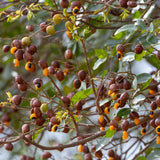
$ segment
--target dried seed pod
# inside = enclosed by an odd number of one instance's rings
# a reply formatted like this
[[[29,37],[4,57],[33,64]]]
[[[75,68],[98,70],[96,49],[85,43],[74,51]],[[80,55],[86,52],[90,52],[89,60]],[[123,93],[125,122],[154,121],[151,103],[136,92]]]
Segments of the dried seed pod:
[[[15,54],[15,58],[19,61],[23,60],[23,58],[24,50],[20,49],[19,49],[17,50],[16,50]]]
[[[111,90],[111,92],[116,92],[120,89],[119,88],[117,84],[112,84],[109,86],[109,90]]]
[[[143,123],[140,125],[144,128],[147,126],[147,122]]]
[[[155,123],[155,119],[150,120],[150,124],[149,122],[150,126],[152,126],[154,128],[158,127],[157,126]]]
[[[65,58],[68,59],[72,59],[73,55],[73,52],[69,49],[68,48],[65,52]]]
[[[89,149],[87,145],[83,145],[83,153],[85,153],[85,154],[89,153]]]
[[[55,116],[55,113],[53,109],[49,109],[46,114],[47,114],[47,117],[50,118]]]
[[[126,102],[129,98],[129,96],[128,92],[125,92],[121,94],[120,99],[120,104],[122,104],[126,103]]]
[[[29,52],[25,52],[23,55],[23,59],[27,62],[30,62],[28,61],[32,62],[33,61],[33,57]]]
[[[72,1],[71,6],[71,10],[72,10],[76,7],[78,7],[80,10],[81,6],[81,2],[79,1]]]
[[[114,78],[112,78],[107,82],[109,83],[107,83],[110,88],[111,83],[112,84],[115,84],[115,82]]]
[[[39,27],[40,27],[41,31],[46,32],[47,24],[46,22],[42,22]]]
[[[61,96],[61,99],[64,104],[68,106],[70,105],[70,99],[66,96]]]
[[[12,102],[16,105],[20,105],[20,104],[22,100],[21,96],[17,95],[14,95],[12,98]]]
[[[13,149],[13,144],[11,143],[6,143],[8,144],[4,144],[4,148],[8,151],[12,151]]]
[[[123,131],[127,131],[129,127],[129,123],[128,120],[123,120],[121,124],[121,127]]]
[[[108,156],[110,157],[114,157],[115,155],[115,153],[111,148],[108,152]]]
[[[18,74],[15,78],[15,82],[18,84],[22,84],[24,82],[23,78],[19,75]]]
[[[158,126],[160,125],[160,118],[156,118],[155,121],[155,125]]]
[[[51,157],[53,155],[51,153],[46,151],[47,152],[43,152],[42,157],[42,158],[47,159]]]
[[[59,81],[62,81],[64,78],[64,72],[62,71],[57,71],[56,76]]]
[[[113,130],[118,128],[118,124],[117,121],[113,120],[111,120],[109,124],[110,126],[110,130]]]
[[[126,91],[127,90],[131,89],[131,84],[128,80],[124,79],[123,83],[123,87]]]
[[[43,69],[47,68],[48,67],[48,63],[44,60],[39,60],[39,62],[38,62],[40,67]]]
[[[63,8],[68,8],[69,4],[69,1],[67,0],[60,0],[60,6]]]
[[[136,54],[141,54],[143,50],[143,48],[141,44],[139,44],[135,46],[134,51]]]
[[[84,159],[87,160],[93,160],[92,157],[91,153],[88,153],[84,155]]]
[[[126,52],[125,51],[125,49],[123,45],[122,44],[118,44],[116,48],[116,50],[122,53]]]
[[[54,69],[60,68],[60,65],[58,61],[52,61],[51,63],[51,67],[52,65]]]
[[[50,121],[52,125],[56,125],[55,124],[59,125],[60,123],[60,121],[55,117],[57,116],[52,116],[54,117],[51,117]]]
[[[128,7],[133,8],[137,7],[137,6],[136,2],[130,1],[127,2]]]
[[[22,127],[22,132],[25,133],[30,131],[30,127],[29,124],[23,124]]]
[[[27,83],[25,82],[22,83],[17,85],[18,89],[23,92],[24,91],[28,90],[27,89]]]
[[[81,85],[81,81],[79,79],[75,79],[73,83],[73,85],[75,89],[79,89]]]
[[[35,45],[31,45],[27,47],[26,51],[32,55],[34,55],[37,51],[37,47]]]
[[[159,108],[160,106],[160,96],[158,96],[156,100],[156,103]]]
[[[154,101],[150,103],[152,104],[150,105],[152,110],[156,110],[157,108],[157,103]]]
[[[45,120],[42,116],[36,119],[35,120],[35,124],[39,126],[42,126],[44,124]]]
[[[81,81],[85,80],[87,74],[86,73],[84,70],[80,70],[78,73],[78,76]]]
[[[95,157],[100,158],[102,158],[103,155],[101,150],[99,150],[94,153],[95,155]]]
[[[127,8],[128,7],[127,4],[128,0],[119,0],[119,3],[120,7]]]

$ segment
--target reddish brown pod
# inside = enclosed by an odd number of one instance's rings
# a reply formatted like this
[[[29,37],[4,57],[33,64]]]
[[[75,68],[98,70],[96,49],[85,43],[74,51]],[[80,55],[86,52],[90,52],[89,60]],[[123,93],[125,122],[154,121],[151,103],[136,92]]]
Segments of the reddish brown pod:
[[[137,112],[133,111],[131,112],[130,112],[129,116],[131,120],[135,120],[134,121],[137,126],[140,122],[139,118],[139,114]]]
[[[56,75],[57,79],[61,82],[63,79],[64,81],[64,72],[62,71],[57,71]]]
[[[153,103],[152,101],[150,106],[152,110],[156,110],[157,108],[157,104],[154,100]]]
[[[47,152],[43,152],[42,157],[42,158],[47,159],[51,157],[53,155],[51,153],[46,151]]]
[[[126,103],[126,102],[129,98],[129,96],[128,92],[125,92],[121,94],[120,99],[120,104],[122,104]]]
[[[46,22],[42,22],[39,27],[40,27],[40,30],[44,32],[46,32],[47,24]]]
[[[150,120],[150,124],[149,122],[150,126],[152,126],[154,128],[156,128],[157,127],[155,123],[155,119]]]
[[[115,80],[116,79],[112,78],[107,82],[109,83],[107,83],[110,88],[111,83],[112,84],[115,84]]]
[[[30,106],[33,108],[34,107],[40,107],[41,105],[41,104],[40,100],[36,98],[32,98],[30,102]]]
[[[29,132],[30,130],[30,125],[28,124],[23,124],[22,127],[22,132],[25,133]]]
[[[22,83],[17,85],[18,89],[22,92],[26,91],[27,89],[27,83],[25,82]]]
[[[53,109],[49,109],[46,114],[47,114],[47,117],[50,118],[56,115],[55,114],[55,113]]]
[[[19,40],[13,40],[11,44],[12,44],[12,47],[18,47],[16,48],[21,49],[22,45],[21,41]]]
[[[134,52],[137,54],[141,54],[143,51],[143,46],[140,44],[136,45],[134,48]]]
[[[68,59],[72,59],[73,55],[73,52],[69,49],[68,48],[65,52],[65,58]]]
[[[70,105],[70,99],[66,96],[61,96],[61,99],[64,104],[68,106]]]
[[[123,83],[123,87],[126,91],[127,90],[131,89],[131,82],[127,81],[129,80],[124,79]]]
[[[8,144],[4,144],[4,148],[8,151],[12,151],[13,149],[13,144],[11,143],[6,143]]]
[[[125,8],[129,7],[127,5],[128,0],[119,0],[119,3],[120,7]]]
[[[75,79],[73,83],[73,85],[75,89],[79,89],[81,85],[81,81],[79,79]]]
[[[126,52],[125,51],[125,49],[124,45],[120,44],[118,44],[116,48],[116,50],[122,53]]]
[[[12,101],[15,105],[19,105],[20,104],[22,99],[21,96],[17,95],[15,95],[12,97]]]
[[[111,90],[113,92],[118,92],[119,88],[117,84],[112,84],[109,86],[109,90]]]
[[[133,8],[137,7],[137,3],[133,1],[128,1],[127,3],[128,7]]]
[[[30,62],[28,61],[32,62],[33,61],[33,57],[29,52],[25,52],[23,55],[23,59],[27,62]]]
[[[67,63],[66,61],[64,65],[65,67],[65,68],[69,69],[73,68],[73,64],[72,63],[67,61]]]
[[[55,117],[57,116],[52,116],[54,117],[51,117],[50,121],[52,125],[56,125],[55,124],[59,125],[60,123],[60,121]]]
[[[95,155],[95,157],[100,158],[102,158],[103,155],[101,150],[99,150],[94,153]]]
[[[110,126],[110,130],[114,130],[118,128],[118,124],[117,121],[113,120],[111,120],[109,124]]]
[[[79,10],[81,7],[81,2],[79,1],[72,1],[71,6],[71,10],[72,10],[76,7],[78,7]]]
[[[44,60],[39,60],[39,62],[38,62],[40,67],[43,69],[47,68],[48,67],[48,63]]]
[[[8,125],[11,120],[10,116],[6,114],[4,114],[1,118],[2,122]]]
[[[31,45],[27,47],[26,51],[30,53],[32,55],[34,55],[37,51],[37,47],[35,45]]]
[[[87,75],[87,74],[84,70],[80,70],[78,73],[78,76],[81,81],[85,80],[85,79]]]
[[[54,68],[52,67],[54,66],[50,66],[49,68],[48,66],[49,75],[54,75],[56,72]]]
[[[32,25],[26,25],[26,30],[28,30],[30,32],[34,31],[34,26]]]
[[[68,8],[69,4],[69,1],[67,0],[60,0],[60,6],[63,8]]]
[[[93,160],[91,153],[86,153],[88,154],[84,154],[84,160]]]
[[[121,127],[123,131],[127,131],[129,127],[129,123],[128,120],[123,120],[121,124]]]
[[[15,58],[19,61],[23,60],[23,58],[24,50],[22,49],[18,49],[15,53]]]
[[[83,145],[83,153],[85,153],[85,154],[89,153],[89,149],[87,145]]]
[[[4,45],[2,49],[4,53],[5,52],[9,52],[10,50],[10,46],[8,45]]]
[[[35,120],[35,124],[38,126],[42,126],[43,125],[45,121],[44,117],[40,117],[36,119]]]
[[[52,60],[51,65],[54,69],[56,69],[60,68],[60,65],[58,61],[53,61]]]

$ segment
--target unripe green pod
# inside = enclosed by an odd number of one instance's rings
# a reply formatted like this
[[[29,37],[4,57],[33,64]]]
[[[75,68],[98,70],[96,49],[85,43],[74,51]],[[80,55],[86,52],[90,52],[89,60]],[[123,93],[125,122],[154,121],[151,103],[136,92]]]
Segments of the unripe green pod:
[[[42,113],[46,113],[48,110],[48,104],[42,104],[40,107],[40,109]]]

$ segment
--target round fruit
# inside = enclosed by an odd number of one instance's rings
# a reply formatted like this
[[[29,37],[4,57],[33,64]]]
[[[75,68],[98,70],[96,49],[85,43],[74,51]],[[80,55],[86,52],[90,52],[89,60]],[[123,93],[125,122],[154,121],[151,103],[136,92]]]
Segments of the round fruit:
[[[10,46],[8,45],[4,45],[2,49],[4,53],[5,52],[9,52],[10,50]]]
[[[48,110],[48,104],[45,104],[45,103],[41,105],[40,108],[40,109],[42,113],[46,113]]]
[[[115,155],[114,151],[111,149],[108,151],[108,156],[110,157],[114,157]]]
[[[25,82],[22,83],[17,85],[18,89],[23,92],[24,91],[28,90],[27,89],[27,83]]]
[[[136,54],[141,54],[143,50],[143,49],[142,45],[139,44],[135,46],[134,51]]]
[[[37,47],[35,45],[31,45],[27,47],[26,51],[30,53],[32,55],[34,55],[37,51]]]
[[[54,116],[55,116],[55,112],[51,109],[49,109],[46,114],[47,114],[47,117],[50,118]]]
[[[22,46],[21,47],[22,44],[20,40],[13,40],[11,44],[12,44],[12,47],[17,47],[19,50]]]
[[[60,68],[60,65],[58,61],[53,61],[52,60],[51,65],[54,69]]]
[[[72,51],[69,49],[68,48],[65,52],[65,58],[68,59],[72,59],[73,55]]]
[[[121,127],[123,131],[127,131],[129,127],[129,123],[128,120],[123,120],[121,124]]]
[[[43,152],[42,157],[42,158],[47,159],[51,157],[53,155],[51,153],[46,151],[47,152]]]
[[[35,98],[34,97],[33,102],[31,99],[31,107],[40,107],[41,105],[41,103],[39,99]]]
[[[151,101],[151,109],[153,110],[157,109],[157,104],[154,100],[152,103]]]
[[[97,158],[102,158],[103,155],[101,150],[99,150],[94,153]]]
[[[64,72],[62,71],[57,71],[56,76],[59,81],[62,81],[64,78]]]
[[[42,117],[35,119],[35,124],[39,126],[42,126],[44,124],[45,120],[43,117]]]
[[[68,62],[65,62],[64,66],[65,64],[65,68],[70,69],[74,66],[73,65],[72,63],[67,61]]]
[[[160,106],[160,96],[158,96],[156,100],[156,103],[159,108]]]
[[[81,102],[83,101],[79,101],[74,105],[76,106],[76,110],[82,110],[83,103]]]
[[[25,133],[29,132],[30,131],[30,127],[29,124],[23,124],[22,128],[22,132]]]
[[[88,153],[84,155],[84,159],[87,160],[92,160],[92,156],[91,153]]]
[[[47,68],[48,67],[48,63],[44,60],[39,60],[39,62],[38,62],[40,67],[43,69]]]
[[[83,153],[85,153],[85,154],[89,153],[89,149],[87,145],[83,145]]]
[[[50,25],[48,27],[47,25],[46,31],[49,35],[53,36],[55,34],[55,30],[54,26]]]
[[[79,79],[75,79],[73,83],[73,85],[75,89],[79,89],[81,85],[81,81]]]
[[[150,120],[150,124],[149,122],[150,126],[151,126],[155,128],[157,127],[155,123],[155,119]]]
[[[60,123],[60,121],[54,116],[52,117],[51,117],[50,121],[52,125],[56,125],[55,124],[59,125]]]
[[[73,29],[73,23],[69,21],[68,20],[65,24],[66,29],[70,31],[74,30]]]
[[[13,146],[12,143],[6,143],[8,144],[4,144],[4,148],[9,151],[12,151],[13,150]]]
[[[57,25],[61,23],[62,17],[60,14],[55,14],[53,18],[53,21],[55,25]]]
[[[46,22],[42,22],[40,25],[40,27],[41,31],[46,32],[47,24]]]
[[[119,3],[120,7],[127,8],[127,4],[128,0],[119,0]]]
[[[68,8],[69,4],[69,1],[67,0],[60,0],[60,6],[63,8]]]
[[[70,99],[66,96],[61,96],[61,99],[64,104],[68,106],[69,104],[70,106]]]
[[[136,2],[130,1],[127,2],[128,7],[133,8],[137,7],[137,6]]]
[[[24,81],[20,75],[17,75],[15,78],[15,82],[19,84],[22,84]]]
[[[17,95],[15,95],[12,97],[12,101],[15,105],[19,105],[20,104],[22,99],[21,96]]]
[[[15,54],[15,58],[19,61],[23,60],[23,58],[24,50],[20,49],[19,49],[17,50],[16,50]]]
[[[131,89],[131,84],[128,80],[124,79],[123,83],[123,87],[126,91],[127,90]]]
[[[25,69],[31,72],[34,72],[35,70],[35,64],[29,61],[28,61],[25,66]]]
[[[71,10],[73,10],[76,6],[79,10],[81,7],[81,2],[79,1],[72,1],[71,4]]]
[[[117,92],[119,88],[117,84],[112,84],[109,86],[109,90],[111,90],[113,92]]]
[[[80,70],[78,73],[78,76],[81,81],[85,80],[87,74],[86,73],[84,70]]]
[[[1,117],[2,122],[7,123],[11,121],[11,117],[10,119],[9,115],[5,114]]]
[[[23,59],[27,62],[29,61],[32,62],[33,61],[33,57],[29,52],[25,52],[23,55]]]
[[[27,30],[30,32],[34,31],[34,26],[32,25],[27,25],[26,27],[26,31]]]
[[[23,37],[21,41],[22,45],[25,46],[29,46],[31,44],[31,40],[30,37]]]
[[[123,45],[122,44],[118,44],[116,48],[116,50],[122,53],[126,52],[125,51],[125,49]]]

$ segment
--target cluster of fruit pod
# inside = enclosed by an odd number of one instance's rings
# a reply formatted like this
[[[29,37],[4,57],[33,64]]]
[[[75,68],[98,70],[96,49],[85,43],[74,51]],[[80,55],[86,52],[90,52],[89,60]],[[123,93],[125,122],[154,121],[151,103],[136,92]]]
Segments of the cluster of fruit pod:
[[[96,150],[96,146],[94,145],[90,146],[90,147],[86,144],[80,144],[78,147],[78,151],[81,152],[85,153],[84,154],[84,159],[87,160],[93,160],[91,152],[92,152],[97,159],[97,160],[101,160],[101,159],[103,156],[103,154],[101,150]],[[121,160],[121,157],[114,152],[114,150],[110,149],[108,152],[108,158],[109,156],[108,160]],[[83,139],[83,137],[78,137],[77,139],[78,141]]]

